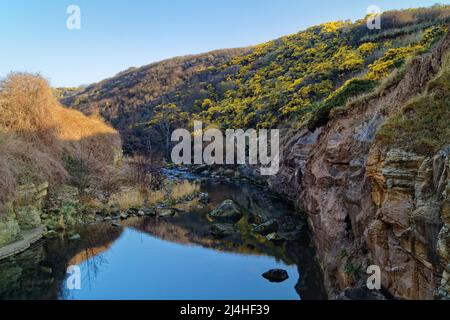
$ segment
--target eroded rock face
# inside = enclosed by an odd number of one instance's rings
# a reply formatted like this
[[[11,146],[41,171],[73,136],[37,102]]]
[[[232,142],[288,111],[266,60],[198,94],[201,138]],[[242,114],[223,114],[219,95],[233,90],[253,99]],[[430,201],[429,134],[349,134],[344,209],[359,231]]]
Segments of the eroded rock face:
[[[278,176],[270,178],[269,185],[294,201],[308,215],[310,227],[315,235],[317,251],[324,268],[331,299],[335,298],[348,287],[362,287],[365,283],[367,266],[375,264],[382,268],[382,286],[394,296],[407,299],[444,297],[448,293],[449,265],[449,244],[448,155],[448,148],[433,157],[426,157],[386,146],[378,146],[373,143],[377,130],[387,117],[396,112],[412,97],[423,91],[427,84],[439,71],[444,54],[449,51],[450,39],[449,35],[430,53],[415,59],[400,81],[384,89],[382,93],[350,108],[344,113],[336,116],[325,126],[312,133],[305,129],[298,131],[282,143],[281,166]]]
[[[443,226],[440,231],[438,238],[437,249],[438,255],[440,259],[441,267],[443,268],[442,273],[442,277],[438,293],[440,297],[450,300],[450,177],[450,164],[448,161],[449,157],[447,155],[447,165],[446,169],[447,179],[447,183],[443,182],[439,184],[440,188],[438,190],[443,189],[443,202],[441,211],[441,215]]]
[[[13,209],[12,204],[8,204],[4,207],[6,207],[6,214],[2,217],[0,217],[0,248],[10,243],[20,239],[21,235],[20,234],[20,229],[18,221],[15,219],[15,215]]]
[[[346,289],[339,295],[338,300],[355,300],[359,301],[364,300],[386,300],[386,298],[381,292],[377,291],[370,290],[366,287],[363,287],[359,288],[348,288]]]
[[[0,217],[0,247],[4,246],[10,243],[21,239],[21,232],[41,226],[42,203],[45,196],[47,195],[48,183],[44,183],[38,186],[31,184],[20,186],[18,194],[16,199],[7,203],[2,209],[6,212],[1,219]]]
[[[382,284],[395,296],[412,299],[432,299],[439,295],[437,289],[445,276],[448,263],[448,245],[449,240],[448,225],[445,221],[445,208],[444,203],[449,201],[446,190],[449,180],[450,148],[445,148],[433,157],[421,157],[398,149],[390,150],[385,154],[378,149],[373,150],[369,157],[367,171],[373,187],[373,199],[376,209],[375,217],[371,219],[367,229],[367,243],[370,254],[370,259],[373,263],[382,267],[383,271]]]
[[[16,217],[22,230],[27,230],[35,228],[40,226],[41,224],[42,204],[43,200],[47,194],[48,187],[48,183],[44,183],[38,186],[32,184],[24,185],[19,187],[18,197],[15,202],[14,205],[16,213]]]
[[[41,219],[43,198],[47,195],[48,183],[44,183],[37,186],[33,184],[29,184],[20,186],[18,192],[16,199],[8,202],[1,208],[4,212],[0,216],[0,248],[19,240],[23,239],[22,232],[42,226]]]

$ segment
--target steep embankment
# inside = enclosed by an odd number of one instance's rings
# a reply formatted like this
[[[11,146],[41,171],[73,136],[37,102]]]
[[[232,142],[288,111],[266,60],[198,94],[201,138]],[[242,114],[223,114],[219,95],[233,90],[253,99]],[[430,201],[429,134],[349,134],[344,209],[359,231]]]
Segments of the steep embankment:
[[[403,71],[395,74],[374,93],[348,104],[346,108],[336,112],[327,125],[319,128],[312,132],[306,129],[298,131],[284,147],[282,167],[279,176],[272,181],[274,187],[288,195],[303,208],[309,217],[311,227],[315,235],[319,254],[327,274],[332,296],[345,288],[364,284],[366,267],[373,264],[382,267],[382,286],[395,297],[415,299],[432,299],[438,295],[449,297],[448,275],[449,251],[448,213],[449,157],[449,60],[450,34],[445,37],[430,53],[414,58]],[[408,101],[418,94],[418,100]],[[408,119],[412,120],[407,132]]]
[[[53,189],[58,186],[76,179],[81,179],[88,173],[96,176],[99,181],[109,166],[113,166],[115,159],[121,153],[121,142],[119,134],[97,117],[87,117],[80,112],[63,108],[54,97],[51,89],[42,77],[26,74],[12,74],[0,83],[0,243],[0,247],[22,238],[21,232],[40,227],[43,201],[47,193],[47,188]]]

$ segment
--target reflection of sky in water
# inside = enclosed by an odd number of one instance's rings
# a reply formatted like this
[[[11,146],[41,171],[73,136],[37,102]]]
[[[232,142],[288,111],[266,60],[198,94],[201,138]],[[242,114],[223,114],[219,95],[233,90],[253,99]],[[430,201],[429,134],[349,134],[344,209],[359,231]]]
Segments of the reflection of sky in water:
[[[192,299],[300,299],[294,288],[299,277],[297,266],[288,266],[276,261],[274,257],[246,255],[221,252],[196,246],[187,246],[164,241],[133,229],[127,228],[118,240],[106,251],[99,255],[85,261],[80,265],[82,274],[81,290],[69,290],[65,288],[60,296],[70,299]],[[270,283],[260,275],[272,268],[281,268],[288,271],[290,278],[282,283]]]

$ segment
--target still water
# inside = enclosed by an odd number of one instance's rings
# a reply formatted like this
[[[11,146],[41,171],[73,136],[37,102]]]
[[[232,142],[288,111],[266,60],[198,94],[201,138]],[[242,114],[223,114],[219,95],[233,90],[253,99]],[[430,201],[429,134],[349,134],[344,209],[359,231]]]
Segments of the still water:
[[[286,222],[286,226],[303,225],[288,205],[261,190],[249,185],[203,182],[201,188],[210,194],[212,207],[227,199],[232,199],[246,210],[246,215],[239,224],[240,231],[238,235],[219,240],[210,235],[211,226],[205,217],[210,208],[198,209],[171,219],[133,218],[123,223],[123,228],[116,228],[107,223],[86,226],[78,230],[81,240],[55,239],[42,240],[24,253],[0,263],[0,299],[172,299],[201,299],[236,300],[259,299],[275,300],[325,299],[322,276],[314,257],[314,252],[310,245],[309,235],[305,227],[296,237],[285,243],[276,244],[251,231],[251,224],[258,218],[274,218]],[[78,265],[81,271],[81,290],[68,290],[66,268],[71,265]],[[288,271],[289,279],[281,283],[271,283],[262,277],[262,273],[275,268],[280,268]]]

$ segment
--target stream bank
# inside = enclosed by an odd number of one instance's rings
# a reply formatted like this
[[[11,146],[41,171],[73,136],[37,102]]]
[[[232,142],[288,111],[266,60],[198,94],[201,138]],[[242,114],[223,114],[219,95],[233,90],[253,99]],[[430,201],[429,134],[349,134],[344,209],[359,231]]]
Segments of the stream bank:
[[[208,194],[209,201],[207,205],[193,207],[187,211],[164,217],[149,217],[131,216],[126,219],[119,219],[119,226],[113,226],[110,221],[95,221],[75,230],[78,237],[55,237],[42,239],[25,252],[0,262],[0,298],[9,299],[43,298],[48,299],[159,299],[163,298],[212,299],[326,299],[321,270],[315,258],[315,254],[307,228],[297,228],[306,224],[295,213],[294,208],[260,188],[244,183],[235,184],[224,181],[205,179],[195,176],[196,181],[200,180],[200,193]],[[208,219],[208,214],[227,200],[232,200],[242,211],[242,218],[234,224],[237,231],[219,238],[212,233],[215,222]],[[74,264],[81,266],[83,290],[79,291],[66,290],[67,267]],[[281,222],[276,231],[284,240],[274,241],[264,236],[269,230],[259,233],[254,228],[274,219]],[[273,269],[284,269],[290,277],[282,283],[272,283],[261,275]],[[35,285],[24,290],[31,282]]]

